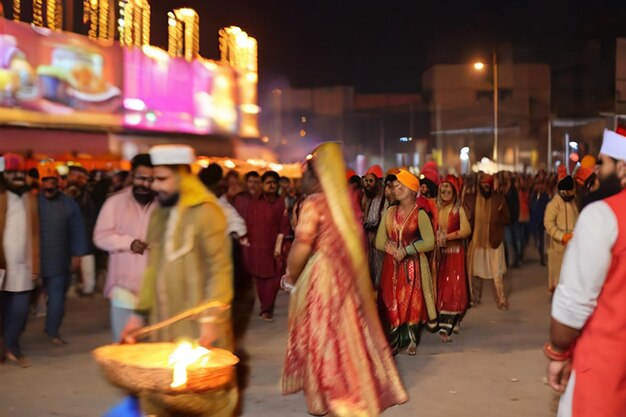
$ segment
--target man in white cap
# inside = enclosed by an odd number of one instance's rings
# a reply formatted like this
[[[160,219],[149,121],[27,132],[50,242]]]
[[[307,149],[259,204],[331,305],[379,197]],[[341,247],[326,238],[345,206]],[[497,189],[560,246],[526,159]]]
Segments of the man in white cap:
[[[149,224],[146,241],[149,252],[147,268],[138,298],[135,315],[131,316],[122,334],[123,340],[132,331],[144,325],[146,316],[153,322],[165,320],[189,308],[211,301],[220,302],[223,308],[207,311],[194,320],[184,320],[166,327],[160,332],[159,339],[169,341],[182,337],[198,338],[201,345],[206,347],[213,346],[232,349],[232,332],[230,318],[230,306],[233,294],[232,262],[230,255],[230,244],[226,230],[227,225],[225,216],[215,196],[207,190],[198,178],[191,171],[191,166],[195,161],[194,149],[183,145],[159,145],[151,148],[150,157],[154,166],[152,190],[156,192],[160,206],[153,211]]]
[[[582,211],[574,230],[573,237],[566,249],[559,283],[553,297],[550,339],[544,346],[544,352],[550,360],[548,371],[549,384],[556,390],[563,393],[559,406],[558,417],[607,416],[626,416],[626,307],[626,203],[626,191],[622,189],[618,194],[591,204]],[[624,179],[626,172],[626,137],[605,129],[600,159],[613,167],[618,178]]]

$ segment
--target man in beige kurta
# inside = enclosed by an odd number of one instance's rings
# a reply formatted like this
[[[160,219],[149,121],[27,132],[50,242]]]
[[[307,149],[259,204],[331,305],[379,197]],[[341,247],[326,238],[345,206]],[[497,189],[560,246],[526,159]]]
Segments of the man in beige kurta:
[[[468,276],[472,282],[471,288],[472,292],[472,303],[476,304],[480,303],[482,294],[483,280],[493,280],[497,307],[502,310],[508,309],[508,301],[504,290],[503,277],[506,272],[506,262],[503,242],[505,225],[510,222],[509,211],[504,196],[493,191],[493,175],[482,174],[480,178],[479,192],[467,201],[470,206],[472,229],[473,233],[468,252]]]
[[[579,214],[575,196],[574,179],[570,176],[566,176],[564,172],[559,174],[560,180],[557,186],[558,192],[547,205],[544,217],[544,226],[549,237],[548,248],[548,263],[549,283],[548,287],[550,292],[554,291],[559,282],[561,267],[566,246],[571,238]]]

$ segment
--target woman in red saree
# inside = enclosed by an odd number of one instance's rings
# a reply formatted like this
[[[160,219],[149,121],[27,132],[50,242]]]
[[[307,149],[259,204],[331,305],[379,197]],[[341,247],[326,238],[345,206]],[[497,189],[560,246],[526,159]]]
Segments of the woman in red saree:
[[[448,342],[453,331],[458,333],[461,320],[466,311],[468,303],[468,283],[465,264],[465,239],[471,234],[471,228],[465,210],[461,205],[458,196],[458,188],[456,178],[448,176],[439,187],[438,202],[437,263],[437,304],[439,332],[442,342]]]
[[[283,279],[285,288],[293,285],[289,316],[289,336],[282,382],[283,394],[290,394],[304,390],[309,413],[314,415],[353,416],[374,417],[390,406],[406,402],[408,397],[402,385],[378,318],[363,242],[363,231],[356,219],[343,174],[345,170],[339,144],[327,143],[317,148],[303,175],[303,187],[308,195],[302,206],[293,244],[288,260],[287,272]]]
[[[376,239],[376,248],[385,252],[379,294],[384,307],[389,325],[389,341],[395,353],[406,347],[408,355],[415,355],[422,325],[426,322],[431,329],[436,329],[436,315],[434,292],[429,263],[426,253],[431,252],[435,246],[435,239],[431,220],[429,216],[430,206],[426,199],[418,195],[419,187],[419,180],[407,171],[401,169],[394,184],[394,193],[399,204],[388,209],[378,231]]]

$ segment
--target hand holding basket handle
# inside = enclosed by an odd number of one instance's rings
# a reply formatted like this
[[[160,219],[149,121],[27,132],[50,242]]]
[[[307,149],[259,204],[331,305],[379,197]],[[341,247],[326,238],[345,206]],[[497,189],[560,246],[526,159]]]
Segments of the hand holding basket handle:
[[[211,301],[186,310],[170,318],[154,324],[146,326],[143,318],[138,315],[131,316],[124,329],[121,335],[121,343],[136,343],[137,340],[153,332],[161,329],[184,319],[190,318],[208,310],[213,310],[215,315],[200,319],[204,322],[219,321],[216,317],[221,313],[229,309],[229,305],[216,301]]]

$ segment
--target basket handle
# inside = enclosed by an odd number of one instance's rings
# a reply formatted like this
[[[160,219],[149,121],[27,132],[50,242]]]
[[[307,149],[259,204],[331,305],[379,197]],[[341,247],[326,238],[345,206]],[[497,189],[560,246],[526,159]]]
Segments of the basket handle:
[[[186,319],[199,314],[207,310],[216,310],[216,313],[220,313],[228,310],[231,306],[218,301],[212,301],[193,307],[167,319],[154,324],[142,327],[131,332],[125,337],[129,338],[138,339],[143,337],[148,334],[173,324],[184,319]]]

